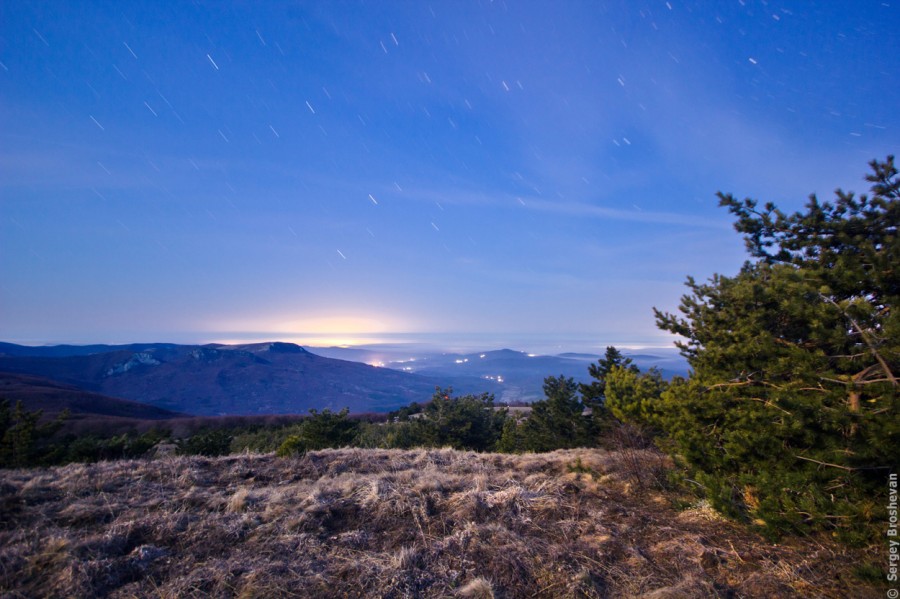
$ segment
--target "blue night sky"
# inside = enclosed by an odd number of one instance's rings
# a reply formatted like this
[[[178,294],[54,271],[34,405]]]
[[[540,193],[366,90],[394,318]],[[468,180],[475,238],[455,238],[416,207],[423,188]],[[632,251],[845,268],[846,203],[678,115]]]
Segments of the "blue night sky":
[[[687,275],[734,274],[745,258],[742,241],[715,197],[716,190],[774,201],[787,210],[799,209],[810,192],[826,200],[837,187],[864,192],[867,161],[900,151],[900,2],[751,0],[311,2],[40,2],[7,0],[0,10],[0,339],[19,343],[284,340],[313,344],[438,340],[453,345],[573,349],[670,344],[671,337],[655,329],[651,308],[675,309]]]

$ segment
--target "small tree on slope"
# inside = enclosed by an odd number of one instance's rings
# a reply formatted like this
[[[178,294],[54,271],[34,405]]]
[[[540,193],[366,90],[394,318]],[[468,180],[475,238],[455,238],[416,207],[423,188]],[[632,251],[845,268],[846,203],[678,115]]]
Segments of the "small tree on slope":
[[[639,372],[637,366],[632,363],[632,359],[624,357],[618,349],[613,346],[607,346],[604,357],[588,367],[588,373],[593,380],[588,383],[580,383],[579,387],[584,405],[591,410],[591,435],[599,439],[607,438],[614,423],[614,419],[611,414],[607,402],[607,393],[608,379],[613,369],[622,369],[634,374]]]
[[[821,203],[812,195],[804,211],[786,215],[770,203],[760,208],[757,202],[719,193],[720,203],[736,217],[735,229],[744,236],[751,259],[734,278],[717,275],[702,285],[689,277],[679,316],[655,310],[658,326],[686,339],[678,344],[693,370],[688,380],[675,382],[662,395],[657,425],[668,433],[678,452],[697,473],[715,506],[734,515],[744,515],[771,529],[826,528],[851,539],[883,516],[888,473],[897,472],[900,441],[897,376],[900,372],[900,243],[897,229],[900,224],[900,181],[892,156],[884,162],[872,161],[871,196],[837,191],[835,203]]]

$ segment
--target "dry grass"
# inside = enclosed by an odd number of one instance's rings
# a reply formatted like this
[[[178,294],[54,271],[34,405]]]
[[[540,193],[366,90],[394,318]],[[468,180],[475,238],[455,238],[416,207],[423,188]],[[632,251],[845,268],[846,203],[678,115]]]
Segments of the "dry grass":
[[[668,597],[877,596],[877,590],[852,579],[847,570],[860,560],[879,561],[871,555],[812,540],[774,545],[718,517],[706,507],[677,512],[670,496],[636,485],[628,471],[635,456],[591,450],[569,450],[540,455],[515,456],[439,450],[412,451],[347,449],[312,452],[300,458],[282,459],[269,455],[246,455],[221,458],[168,457],[152,461],[125,461],[37,470],[0,471],[0,597],[468,597]]]

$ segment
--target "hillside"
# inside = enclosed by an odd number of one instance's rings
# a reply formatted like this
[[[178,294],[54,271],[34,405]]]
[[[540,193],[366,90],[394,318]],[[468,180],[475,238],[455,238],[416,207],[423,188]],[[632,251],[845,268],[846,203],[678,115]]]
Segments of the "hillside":
[[[8,399],[12,404],[20,400],[27,411],[41,410],[49,418],[67,410],[73,418],[99,417],[106,418],[125,418],[145,420],[161,420],[179,417],[184,415],[142,403],[110,397],[86,391],[74,386],[64,384],[45,378],[4,372],[0,372],[0,398]]]
[[[687,509],[681,499],[639,483],[666,469],[665,459],[656,453],[609,453],[598,450],[572,450],[519,456],[436,450],[409,451],[344,449],[319,451],[286,460],[263,454],[221,458],[167,457],[151,461],[122,461],[37,470],[0,471],[0,594],[12,596],[81,597],[586,597],[810,597],[883,596],[883,591],[866,585],[852,573],[883,556],[843,548],[821,539],[788,540],[774,545],[700,506]]]

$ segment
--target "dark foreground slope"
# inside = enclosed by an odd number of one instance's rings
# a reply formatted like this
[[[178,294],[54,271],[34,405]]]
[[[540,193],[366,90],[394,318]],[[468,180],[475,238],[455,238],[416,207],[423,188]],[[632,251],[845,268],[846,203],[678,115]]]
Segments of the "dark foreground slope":
[[[105,396],[45,378],[5,372],[0,372],[0,398],[6,399],[13,403],[21,401],[25,409],[29,411],[41,410],[46,416],[51,418],[65,411],[69,412],[71,418],[124,418],[142,420],[165,420],[185,415],[137,402]]]
[[[701,507],[678,510],[672,497],[635,484],[634,458],[640,459],[644,477],[665,464],[659,455],[577,450],[522,456],[465,453],[449,450],[416,451],[347,449],[319,451],[288,460],[261,454],[222,458],[163,458],[153,461],[124,461],[38,470],[0,471],[0,595],[58,597],[710,597],[805,597],[884,596],[854,576],[853,570],[881,558],[864,551],[851,552],[823,540],[790,541],[773,545]]]

